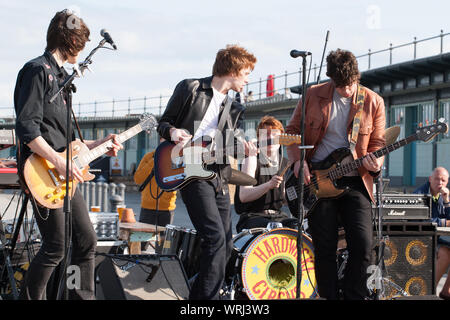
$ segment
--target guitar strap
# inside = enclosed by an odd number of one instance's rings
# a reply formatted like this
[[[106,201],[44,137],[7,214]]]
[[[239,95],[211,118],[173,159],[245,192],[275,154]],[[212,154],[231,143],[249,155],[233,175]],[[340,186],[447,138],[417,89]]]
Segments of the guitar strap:
[[[220,133],[221,132],[228,118],[229,113],[231,106],[233,100],[227,95],[225,98],[224,104],[224,108],[220,119],[217,128]]]
[[[360,107],[359,108],[354,118],[352,132],[350,138],[350,149],[353,154],[356,145],[359,131],[360,127],[360,123],[363,109],[364,106],[365,92],[364,88],[360,85],[358,85],[356,101],[356,105]]]

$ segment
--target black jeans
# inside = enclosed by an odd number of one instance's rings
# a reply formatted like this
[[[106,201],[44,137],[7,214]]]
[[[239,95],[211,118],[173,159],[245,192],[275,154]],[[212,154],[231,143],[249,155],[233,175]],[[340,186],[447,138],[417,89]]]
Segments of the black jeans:
[[[201,263],[199,273],[192,286],[189,299],[194,300],[215,300],[219,299],[219,292],[222,287],[225,276],[225,268],[233,247],[230,202],[229,193],[224,194],[221,190],[217,191],[218,183],[218,178],[210,181],[203,181],[199,180],[191,182],[181,190],[181,195],[186,207],[192,223],[196,229],[197,233],[203,240],[201,247],[200,259]]]
[[[338,299],[338,285],[336,256],[338,235],[339,218],[344,228],[349,256],[345,270],[343,290],[345,299],[359,300],[368,296],[367,279],[367,268],[370,266],[373,240],[373,231],[371,213],[371,203],[362,181],[359,177],[342,178],[340,183],[348,185],[352,188],[342,196],[336,199],[327,200],[321,199],[308,217],[308,221],[314,246],[315,258],[315,272],[319,295],[327,299]]]
[[[29,300],[47,300],[46,291],[47,284],[55,269],[64,258],[65,250],[65,214],[62,208],[60,209],[49,210],[45,208],[39,207],[39,212],[33,211],[42,237],[42,246],[32,261],[28,270],[21,288],[20,299]],[[72,214],[72,252],[70,265],[77,265],[80,269],[80,287],[69,291],[69,299],[95,299],[94,275],[95,259],[95,254],[97,241],[97,237],[90,220],[87,208],[81,192],[77,190],[71,202]]]

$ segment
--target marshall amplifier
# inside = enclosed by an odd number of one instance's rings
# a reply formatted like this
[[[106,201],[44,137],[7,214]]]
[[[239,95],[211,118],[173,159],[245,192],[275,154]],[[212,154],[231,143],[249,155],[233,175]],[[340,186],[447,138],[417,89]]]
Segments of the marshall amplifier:
[[[431,196],[422,194],[382,194],[381,209],[382,220],[431,220]],[[374,216],[377,216],[377,206],[373,204],[373,210]]]

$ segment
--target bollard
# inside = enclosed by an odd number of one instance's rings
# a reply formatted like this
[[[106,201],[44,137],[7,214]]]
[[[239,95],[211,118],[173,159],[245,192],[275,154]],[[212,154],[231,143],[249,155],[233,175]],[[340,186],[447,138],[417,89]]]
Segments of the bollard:
[[[121,196],[117,194],[113,194],[110,198],[111,212],[117,212],[117,208],[118,206],[122,206],[124,205],[124,201],[122,197]]]
[[[118,190],[119,189],[117,193],[122,197],[123,201],[125,201],[125,193],[126,185],[122,183],[121,182],[118,186]]]
[[[90,202],[88,204],[88,208],[90,208],[92,206],[96,205],[95,202],[95,195],[96,183],[91,181],[89,190]]]
[[[96,206],[102,206],[102,196],[103,182],[97,182],[96,185]],[[104,212],[104,208],[101,208],[101,211]]]
[[[111,212],[109,211],[108,210],[108,196],[109,184],[105,183],[103,183],[102,186],[102,206],[103,212]]]
[[[115,195],[116,194],[117,186],[115,183],[110,183],[109,187],[110,189],[110,193],[111,195]]]

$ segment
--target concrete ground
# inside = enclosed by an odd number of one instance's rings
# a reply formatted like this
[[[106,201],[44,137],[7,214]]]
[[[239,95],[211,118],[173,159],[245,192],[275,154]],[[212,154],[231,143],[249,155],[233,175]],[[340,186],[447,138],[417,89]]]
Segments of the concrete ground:
[[[0,190],[0,214],[3,220],[12,220],[15,216],[19,214],[20,208],[18,204],[18,200],[20,192],[9,190]],[[182,227],[193,228],[192,224],[187,213],[186,208],[180,196],[178,197],[176,203],[177,207],[175,211],[174,219],[172,224]],[[138,220],[140,211],[140,192],[127,192],[125,196],[125,202],[126,206],[132,208],[136,216],[136,220]],[[232,219],[233,233],[237,233],[235,227],[239,217],[232,208]],[[444,275],[441,279],[436,289],[437,295],[441,290],[443,285],[448,275]],[[28,204],[28,218],[31,218],[31,206]]]

